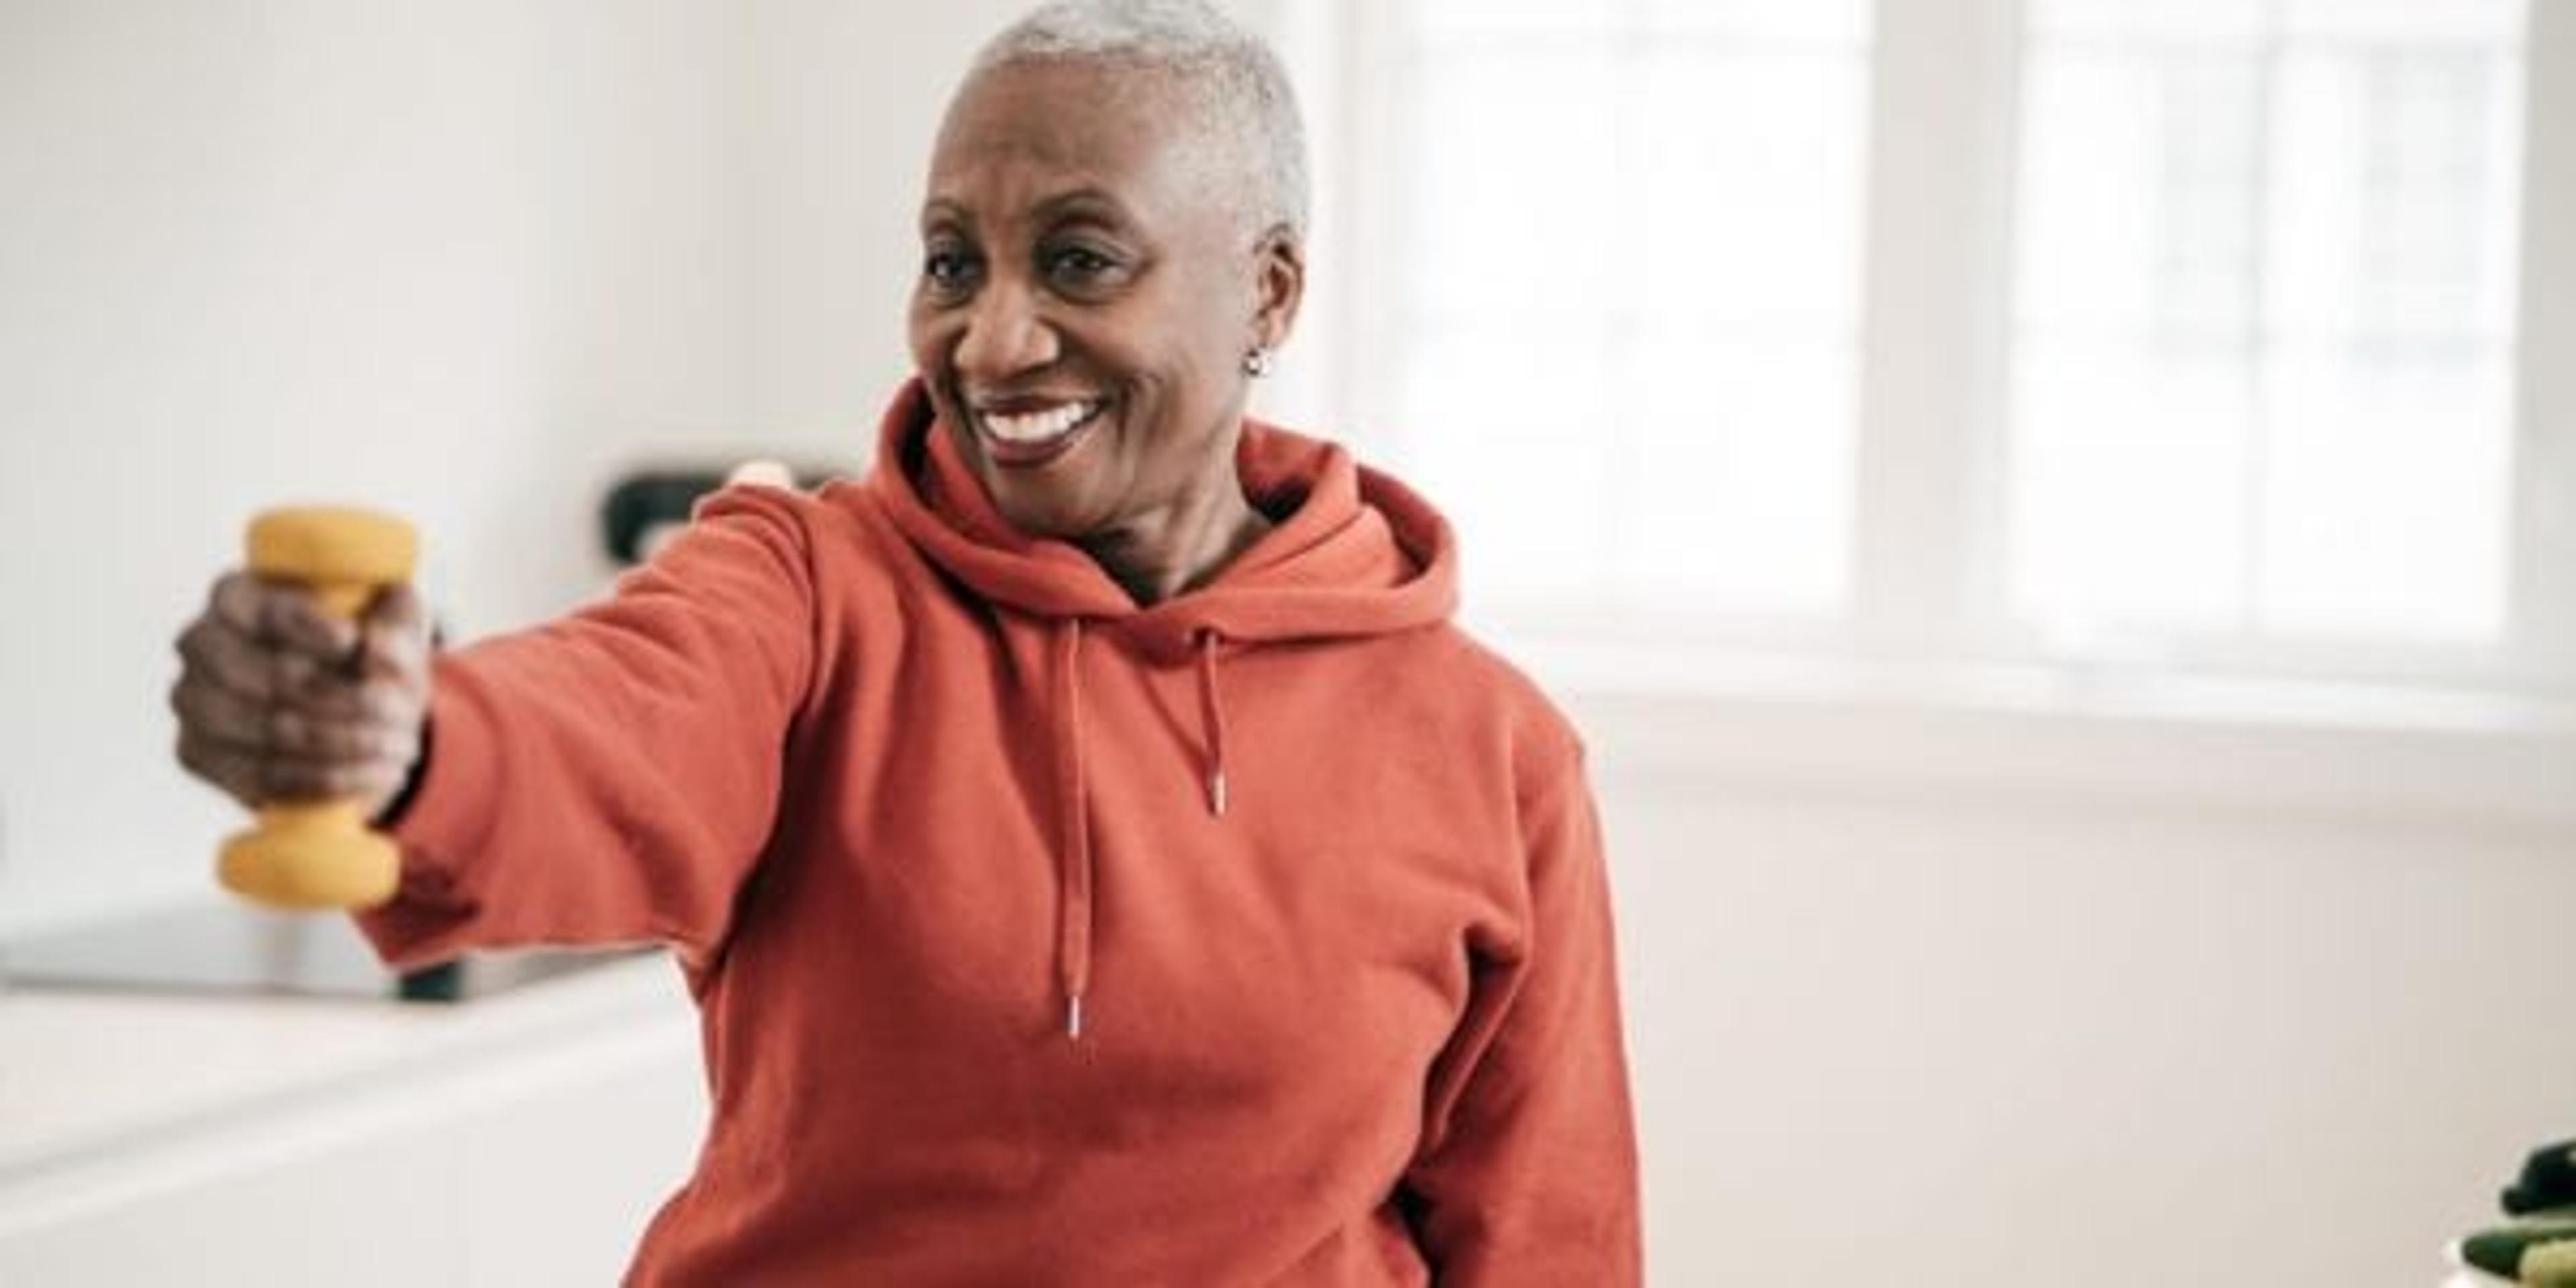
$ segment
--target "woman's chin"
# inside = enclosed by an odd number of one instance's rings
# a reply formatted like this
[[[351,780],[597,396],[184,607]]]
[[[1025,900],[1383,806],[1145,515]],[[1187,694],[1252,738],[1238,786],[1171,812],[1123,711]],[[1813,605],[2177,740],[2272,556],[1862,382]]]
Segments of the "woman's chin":
[[[976,442],[975,468],[995,509],[1021,534],[1035,538],[1073,539],[1096,528],[1100,520],[1096,484],[1097,454],[1087,440],[1038,464],[1014,464],[996,460],[985,444]]]
[[[1015,531],[1027,537],[1072,540],[1091,528],[1083,505],[1064,488],[1050,486],[1039,480],[1017,477],[1015,472],[1000,471],[1001,477],[986,476],[987,491],[996,509]]]

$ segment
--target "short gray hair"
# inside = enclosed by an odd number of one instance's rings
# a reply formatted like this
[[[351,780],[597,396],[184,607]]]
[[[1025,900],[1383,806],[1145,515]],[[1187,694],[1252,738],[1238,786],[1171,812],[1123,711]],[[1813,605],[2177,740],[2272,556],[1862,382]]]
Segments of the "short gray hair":
[[[1204,0],[1055,0],[1032,11],[985,43],[966,76],[970,83],[991,71],[1025,63],[1082,62],[1127,66],[1163,74],[1201,109],[1209,126],[1245,164],[1255,188],[1252,214],[1265,229],[1284,227],[1302,243],[1308,229],[1310,186],[1304,127],[1294,92],[1282,60],[1265,41]]]

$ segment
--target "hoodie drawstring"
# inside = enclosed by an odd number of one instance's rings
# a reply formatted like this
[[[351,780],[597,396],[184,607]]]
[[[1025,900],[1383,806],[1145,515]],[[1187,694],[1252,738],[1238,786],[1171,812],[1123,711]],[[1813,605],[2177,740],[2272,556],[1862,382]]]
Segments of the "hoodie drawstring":
[[[1213,817],[1222,818],[1227,811],[1227,788],[1223,709],[1218,695],[1216,669],[1218,634],[1213,628],[1199,631],[1198,670],[1202,716],[1205,732],[1208,760],[1206,783],[1208,806]]]
[[[1059,860],[1062,889],[1059,934],[1059,974],[1066,1001],[1066,1032],[1069,1040],[1078,1040],[1082,1032],[1082,1003],[1087,986],[1091,952],[1093,856],[1091,852],[1083,753],[1083,728],[1079,671],[1083,631],[1080,617],[1063,618],[1057,633],[1058,732],[1056,765],[1061,829]]]
[[[1059,977],[1066,1004],[1065,1029],[1069,1040],[1079,1040],[1083,1031],[1083,1007],[1090,969],[1094,915],[1095,864],[1089,829],[1080,668],[1084,628],[1080,617],[1061,618],[1056,636],[1057,740],[1055,768],[1059,807],[1059,858],[1062,895],[1059,913]],[[1204,628],[1197,633],[1197,674],[1207,759],[1204,784],[1210,816],[1224,818],[1228,802],[1224,714],[1216,677],[1220,633]]]

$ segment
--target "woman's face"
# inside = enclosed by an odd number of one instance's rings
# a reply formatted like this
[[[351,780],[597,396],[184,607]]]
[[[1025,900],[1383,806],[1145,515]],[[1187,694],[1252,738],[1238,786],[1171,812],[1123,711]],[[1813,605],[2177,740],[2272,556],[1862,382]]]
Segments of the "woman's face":
[[[1246,352],[1282,340],[1294,309],[1298,268],[1294,244],[1249,232],[1220,159],[1149,75],[1075,63],[1010,65],[972,80],[951,108],[935,149],[922,216],[923,260],[910,311],[910,347],[941,416],[1002,514],[1026,534],[1073,539],[1155,529],[1216,487],[1237,488],[1232,456],[1244,405]]]

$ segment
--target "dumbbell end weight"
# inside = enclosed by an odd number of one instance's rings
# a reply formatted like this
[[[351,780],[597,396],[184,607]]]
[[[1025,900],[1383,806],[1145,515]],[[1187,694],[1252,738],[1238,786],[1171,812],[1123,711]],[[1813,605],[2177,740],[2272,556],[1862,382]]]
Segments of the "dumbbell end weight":
[[[258,824],[227,839],[219,856],[218,875],[223,886],[254,902],[280,910],[310,911],[372,908],[390,901],[396,893],[400,872],[400,851],[393,841],[367,829],[355,802],[328,801],[305,805],[273,805],[259,811]]]

